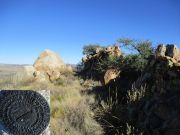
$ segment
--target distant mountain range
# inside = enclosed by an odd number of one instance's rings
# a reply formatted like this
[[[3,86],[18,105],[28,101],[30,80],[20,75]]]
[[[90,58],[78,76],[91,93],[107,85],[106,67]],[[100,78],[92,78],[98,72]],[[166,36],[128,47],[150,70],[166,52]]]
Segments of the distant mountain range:
[[[3,65],[8,66],[18,66],[31,65],[29,64],[10,64],[0,63],[0,66],[5,66]]]
[[[25,65],[15,64],[4,64],[0,63],[0,77],[2,75],[6,75],[14,73],[20,71],[22,71],[24,66],[26,65],[24,64]]]
[[[0,63],[0,75],[4,74],[2,75],[12,73],[20,71],[22,71],[24,66],[27,66],[31,64],[8,64]],[[76,65],[74,64],[68,64],[66,65],[71,65],[73,68],[74,70],[76,67]]]

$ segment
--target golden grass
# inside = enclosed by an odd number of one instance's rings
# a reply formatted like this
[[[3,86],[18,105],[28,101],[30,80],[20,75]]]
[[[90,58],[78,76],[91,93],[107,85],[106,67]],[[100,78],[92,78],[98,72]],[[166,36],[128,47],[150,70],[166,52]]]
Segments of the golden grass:
[[[51,123],[50,121],[51,129],[51,134],[54,135],[86,135],[84,134],[98,135],[102,134],[102,129],[98,123],[94,120],[92,111],[89,109],[89,105],[86,100],[90,101],[92,101],[91,97],[87,96],[83,96],[79,93],[82,89],[82,87],[79,82],[78,78],[75,77],[71,72],[71,75],[68,71],[65,75],[62,80],[61,78],[62,83],[58,84],[58,83],[54,84],[45,82],[45,83],[36,82],[33,78],[29,77],[23,72],[17,72],[19,73],[8,75],[9,76],[4,76],[0,78],[0,89],[7,90],[50,90],[51,92]]]

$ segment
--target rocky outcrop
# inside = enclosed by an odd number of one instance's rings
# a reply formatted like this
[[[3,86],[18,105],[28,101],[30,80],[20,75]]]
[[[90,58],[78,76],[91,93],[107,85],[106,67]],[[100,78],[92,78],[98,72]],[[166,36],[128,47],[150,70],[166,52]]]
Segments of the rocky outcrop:
[[[177,48],[175,45],[171,44],[166,45],[166,46],[162,44],[158,45],[156,52],[156,58],[159,59],[159,58],[172,59],[173,62],[176,63],[180,62],[180,50],[178,49]]]
[[[118,57],[122,55],[122,53],[119,47],[117,46],[108,46],[107,48],[97,47],[94,54],[91,54],[83,57],[82,60],[84,63],[85,63],[92,60],[93,59],[99,59],[103,58],[104,59],[111,56],[115,56]]]
[[[34,65],[33,65],[36,70],[41,71],[56,70],[60,70],[62,67],[63,66],[65,65],[63,61],[57,54],[52,51],[48,50],[46,50],[42,53],[41,53],[37,60],[35,61]]]
[[[103,79],[101,83],[107,86],[101,87],[104,95],[111,93],[112,99],[114,102],[118,102],[111,108],[113,108],[111,112],[113,116],[116,116],[116,118],[111,117],[107,119],[109,123],[112,123],[118,127],[122,127],[120,133],[127,128],[127,123],[134,127],[130,129],[135,135],[139,134],[146,135],[179,135],[180,131],[180,52],[178,48],[172,44],[164,45],[160,44],[157,48],[154,54],[148,58],[148,63],[146,68],[141,72],[135,72],[130,68],[121,68],[121,71],[115,67],[107,69],[104,73],[97,76],[97,77],[101,75]],[[93,63],[98,63],[97,61],[102,59],[103,61],[108,62],[107,58],[112,56],[119,56],[120,52],[116,55],[111,47],[108,48],[97,48],[95,53],[93,55],[89,55],[84,58],[84,65],[87,70],[85,71],[93,71],[88,73],[90,74],[96,72],[97,65]],[[103,118],[102,123],[107,118],[107,114]],[[112,81],[118,77],[118,79],[114,82]],[[101,96],[98,92],[97,97]],[[105,130],[109,131],[109,128],[105,129]],[[107,88],[109,93],[107,94]],[[127,134],[126,130],[124,134]],[[108,83],[111,81],[112,83]]]
[[[178,135],[180,131],[180,67],[180,63],[179,59],[180,55],[179,51],[176,47],[175,45],[159,45],[156,51],[155,56],[152,56],[151,60],[150,60],[148,65],[141,78],[137,83],[138,86],[142,85],[146,85],[147,86],[147,90],[145,93],[147,99],[142,100],[136,108],[138,108],[136,113],[135,111],[134,113],[138,114],[138,120],[136,120],[141,128],[144,132],[144,134],[148,134],[159,135],[163,134],[166,135]]]
[[[162,93],[163,89],[167,89],[166,90],[170,88],[172,84],[169,84],[173,81],[171,80],[176,80],[176,81],[180,79],[179,77],[180,75],[180,52],[175,45],[171,45],[167,44],[169,45],[159,45],[156,50],[155,55],[150,58],[149,63],[142,76],[142,78],[139,83],[140,84],[147,82],[148,82],[149,78],[151,80],[150,82],[156,85],[156,89],[153,85],[152,87],[152,91],[158,91]]]
[[[114,57],[118,57],[122,56],[122,54],[120,48],[117,46],[108,46],[107,48],[99,47],[98,46],[94,52],[95,53],[92,53],[83,57],[82,60],[82,62],[84,66],[83,71],[81,73],[85,76],[90,78],[91,79],[97,80],[101,82],[102,85],[106,85],[107,84],[112,80],[116,78],[119,74],[119,71],[116,70],[112,68],[106,69],[108,70],[100,74],[97,73],[98,66],[99,62],[104,61],[104,62],[110,60],[108,59]]]
[[[35,71],[34,71],[33,75],[34,75],[35,80],[40,81],[49,81],[53,82],[61,77],[62,73],[66,70],[67,71],[72,72],[72,68],[70,66],[66,66],[66,65],[63,61],[57,54],[52,51],[48,50],[45,50],[44,52],[40,54],[40,55],[35,62],[33,66]]]

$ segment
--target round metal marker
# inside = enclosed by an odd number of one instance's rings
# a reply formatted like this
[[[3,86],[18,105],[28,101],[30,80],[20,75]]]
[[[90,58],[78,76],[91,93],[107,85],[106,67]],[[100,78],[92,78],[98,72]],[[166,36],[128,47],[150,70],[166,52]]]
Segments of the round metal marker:
[[[14,135],[38,135],[42,133],[47,127],[49,123],[50,119],[50,109],[49,105],[43,96],[38,93],[34,91],[5,91],[3,95],[0,100],[0,116],[3,121],[4,126],[5,126],[10,133]]]

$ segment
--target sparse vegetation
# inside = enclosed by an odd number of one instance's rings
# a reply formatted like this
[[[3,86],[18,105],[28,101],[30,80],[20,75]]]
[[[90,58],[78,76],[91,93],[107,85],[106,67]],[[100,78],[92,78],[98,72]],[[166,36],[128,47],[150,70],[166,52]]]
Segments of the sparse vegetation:
[[[36,90],[41,90],[46,89],[51,91],[51,134],[54,135],[102,135],[139,135],[162,134],[164,133],[164,129],[168,129],[168,125],[164,125],[162,121],[169,122],[169,115],[164,115],[159,109],[170,111],[174,109],[165,106],[175,102],[177,103],[179,83],[178,77],[176,76],[179,72],[175,66],[177,64],[176,60],[172,61],[171,67],[167,66],[168,62],[174,58],[163,56],[163,59],[155,59],[155,56],[152,62],[148,59],[154,52],[151,41],[138,41],[126,38],[118,40],[119,45],[133,50],[133,54],[119,55],[110,55],[113,51],[107,52],[108,48],[101,47],[98,45],[90,45],[84,47],[83,54],[89,55],[88,62],[90,63],[81,63],[80,65],[82,72],[75,73],[65,69],[61,72],[61,76],[52,83],[34,81],[34,79],[29,77],[22,72],[3,76],[0,80],[0,88],[6,90],[11,89],[20,89],[27,90],[31,89]],[[102,86],[98,81],[108,69],[115,69],[121,72],[114,80]],[[178,116],[172,112],[171,116],[175,119]],[[173,97],[173,89],[177,95]],[[148,62],[151,62],[150,66],[146,66]],[[97,47],[105,50],[97,50]],[[111,51],[114,47],[110,47]],[[169,91],[170,95],[166,95]],[[175,130],[173,126],[171,130]],[[163,100],[167,98],[170,100]],[[86,77],[82,77],[83,74]],[[170,77],[171,81],[168,80]],[[160,99],[161,102],[157,101]]]
[[[121,38],[117,40],[117,42],[116,46],[119,46],[129,52],[128,54],[124,54],[122,51],[120,56],[116,56],[105,53],[101,51],[106,48],[106,47],[98,45],[92,45],[92,44],[84,46],[83,50],[83,54],[84,54],[86,59],[88,59],[79,64],[80,70],[81,68],[81,73],[78,74],[84,77],[83,78],[89,79],[100,80],[100,76],[104,75],[105,72],[109,69],[126,70],[131,70],[135,72],[142,72],[147,65],[148,63],[149,57],[154,53],[154,49],[152,46],[152,42],[148,41],[149,40],[140,41],[128,38]],[[114,46],[113,44],[111,47]]]
[[[118,97],[119,89],[116,89],[113,95],[111,87],[108,92],[108,96],[102,97],[105,99],[98,98],[97,100],[95,97],[97,93],[91,94],[81,94],[81,90],[84,93],[88,92],[89,88],[93,89],[100,84],[92,80],[85,80],[84,83],[80,84],[80,80],[71,72],[65,70],[61,71],[63,76],[52,83],[43,83],[34,81],[34,79],[29,77],[22,72],[18,72],[5,77],[1,78],[0,83],[0,89],[14,89],[31,90],[29,89],[37,90],[41,90],[46,89],[51,91],[51,134],[54,135],[72,135],[97,135],[106,134],[110,135],[119,134],[125,135],[142,134],[131,119],[127,115],[132,108],[137,105],[140,100],[144,97],[145,90],[142,86],[139,90],[134,87],[131,90],[127,91],[127,103],[122,103],[121,101],[122,99]],[[119,63],[127,60],[126,66],[130,65],[131,67],[133,62],[128,59],[129,56],[124,57],[107,57],[107,59],[101,59],[95,63],[94,62],[96,68],[93,68],[95,72],[89,71],[97,75],[104,74],[106,70],[114,67],[119,70],[124,67],[123,63]],[[89,55],[95,52],[95,48],[101,46],[93,46],[91,45],[84,47],[84,53]],[[134,57],[136,55],[130,56],[130,57]],[[103,92],[106,93],[107,89]]]
[[[100,125],[94,120],[93,112],[90,109],[88,102],[86,102],[86,99],[91,98],[93,98],[89,96],[87,97],[81,95],[80,93],[82,89],[82,88],[77,77],[76,77],[71,73],[65,74],[65,76],[61,79],[61,83],[54,84],[45,82],[46,83],[40,83],[33,81],[33,79],[28,77],[24,72],[20,72],[18,73],[9,75],[2,78],[1,77],[0,84],[0,88],[6,90],[11,90],[15,89],[22,90],[50,90],[51,94],[51,134],[53,135],[57,135],[61,134],[62,135],[69,134],[78,135],[91,134],[98,135],[102,134],[102,129]]]
[[[135,103],[141,101],[141,100],[145,95],[146,89],[145,85],[144,87],[142,86],[138,89],[133,85],[132,84],[132,88],[130,91],[129,89],[127,93],[128,95],[128,103]]]

